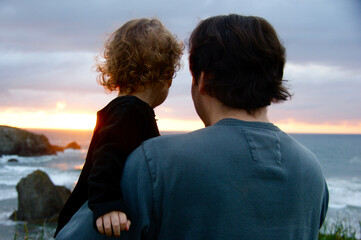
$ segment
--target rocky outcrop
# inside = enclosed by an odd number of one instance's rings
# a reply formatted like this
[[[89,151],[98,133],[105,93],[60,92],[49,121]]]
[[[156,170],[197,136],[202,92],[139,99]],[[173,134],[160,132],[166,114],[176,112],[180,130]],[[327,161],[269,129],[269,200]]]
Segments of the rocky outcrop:
[[[60,211],[70,195],[70,190],[62,186],[57,186],[53,184],[48,175],[40,170],[37,170],[20,180],[16,187],[18,194],[18,210],[14,212],[10,219],[38,224],[46,222],[56,222]]]
[[[8,160],[8,163],[17,163],[20,161],[18,159],[12,158]]]
[[[56,146],[57,145],[52,145],[53,149],[57,152],[62,152],[66,149],[71,149],[80,150],[81,148],[79,144],[75,142],[72,142],[68,144],[64,147]]]
[[[37,134],[24,130],[17,128],[5,126],[0,126],[0,155],[9,155],[30,156],[45,155],[56,154],[56,152],[53,148],[46,136]]]
[[[3,155],[33,156],[46,155],[50,155],[55,154],[60,151],[64,151],[66,149],[82,149],[76,142],[69,143],[66,147],[62,147],[54,145],[51,145],[47,137],[43,135],[30,132],[29,131],[13,127],[5,126],[0,126],[0,157]]]
[[[81,148],[81,147],[78,143],[74,142],[72,142],[68,144],[65,146],[65,149],[71,149],[80,150]]]

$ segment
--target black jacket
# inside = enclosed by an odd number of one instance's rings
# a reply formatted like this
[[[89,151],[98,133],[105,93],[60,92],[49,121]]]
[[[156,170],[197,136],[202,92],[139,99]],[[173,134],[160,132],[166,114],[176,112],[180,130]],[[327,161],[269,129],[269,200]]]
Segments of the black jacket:
[[[97,122],[82,171],[75,187],[59,215],[58,224],[55,235],[63,228],[79,208],[89,199],[89,208],[93,210],[93,221],[95,224],[96,219],[106,213],[114,210],[121,211],[125,211],[120,188],[120,180],[125,162],[128,155],[144,141],[153,137],[159,136],[158,128],[156,123],[153,109],[146,103],[134,96],[124,96],[115,98],[105,107],[97,113]]]

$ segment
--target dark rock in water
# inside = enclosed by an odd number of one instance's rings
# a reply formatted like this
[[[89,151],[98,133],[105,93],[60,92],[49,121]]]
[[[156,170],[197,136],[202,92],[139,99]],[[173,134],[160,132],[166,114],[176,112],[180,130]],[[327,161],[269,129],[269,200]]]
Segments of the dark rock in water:
[[[66,145],[65,149],[73,149],[77,150],[81,149],[81,147],[78,143],[74,142],[69,143],[68,145]]]
[[[76,142],[74,142],[76,141],[72,142],[68,144],[64,147],[53,145],[52,146],[53,149],[57,152],[62,152],[66,149],[72,149],[79,150],[81,149],[80,145]]]
[[[71,191],[62,186],[55,186],[50,179],[47,174],[39,170],[37,170],[26,177],[20,180],[16,187],[18,194],[18,209],[10,218],[14,220],[25,221],[32,223],[38,224],[46,222],[57,222],[58,215],[70,194]]]
[[[20,161],[18,159],[12,158],[7,161],[10,163],[17,163]]]
[[[66,149],[65,148],[60,146],[54,145],[52,145],[52,149],[57,152],[62,152]]]
[[[67,188],[64,186],[59,186],[55,185],[56,188],[58,192],[59,196],[64,204],[65,204],[65,203],[69,197],[71,193],[71,191]]]
[[[56,154],[56,151],[50,143],[47,137],[43,135],[35,134],[28,131],[17,128],[6,126],[0,126],[0,156],[5,155],[33,156],[44,155]]]

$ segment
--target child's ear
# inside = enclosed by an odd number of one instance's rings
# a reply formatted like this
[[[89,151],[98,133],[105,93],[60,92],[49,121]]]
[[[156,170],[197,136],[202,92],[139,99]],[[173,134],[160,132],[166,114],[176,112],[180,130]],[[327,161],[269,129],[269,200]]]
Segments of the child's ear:
[[[173,79],[171,77],[171,79],[167,81],[168,85],[168,88],[170,88],[172,84]]]

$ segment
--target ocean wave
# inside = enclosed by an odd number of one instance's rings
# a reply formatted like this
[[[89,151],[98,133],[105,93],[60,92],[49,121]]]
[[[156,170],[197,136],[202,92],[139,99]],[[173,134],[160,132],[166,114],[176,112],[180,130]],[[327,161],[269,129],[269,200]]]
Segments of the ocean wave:
[[[78,156],[79,154],[83,154],[87,152],[87,150],[83,149],[77,150],[79,149],[66,149],[62,152],[58,152],[57,155],[53,155],[56,156],[67,156],[69,157],[74,156]]]
[[[4,155],[0,157],[0,163],[5,164],[9,164],[8,160],[12,159],[16,159],[18,160],[18,164],[37,163],[42,163],[47,162],[58,159],[63,157],[67,157],[69,158],[73,157],[84,156],[85,158],[85,153],[88,152],[84,149],[77,150],[75,149],[66,149],[62,152],[58,152],[57,154],[53,155],[32,156],[28,156],[8,155]]]
[[[22,178],[26,176],[34,171],[38,169],[43,170],[44,170],[44,168],[36,166],[28,166],[10,165],[6,165],[1,168],[0,169],[0,184],[11,186],[15,186],[20,180]]]
[[[51,155],[31,157],[22,157],[15,155],[8,155],[0,157],[0,184],[8,186],[15,186],[19,182],[21,178],[25,177],[36,170],[40,170],[48,174],[48,175],[55,185],[63,185],[71,189],[73,188],[75,182],[78,178],[80,173],[80,169],[75,169],[75,166],[81,165],[84,161],[85,156],[85,152],[82,150],[67,149],[63,152],[60,152],[56,155]],[[14,158],[19,161],[15,163],[9,163],[8,160]]]
[[[87,151],[87,149],[74,149],[68,148],[70,149],[65,149],[64,152],[58,152],[58,154],[65,153],[63,154],[74,153],[78,154],[81,153],[86,153]]]
[[[75,185],[75,184],[78,179],[80,172],[76,170],[72,171],[63,171],[55,169],[48,169],[47,172],[52,182],[56,185],[64,186],[70,189],[73,189]]]
[[[57,169],[43,167],[35,166],[11,166],[7,165],[0,169],[0,184],[2,185],[15,187],[18,182],[23,178],[30,174],[36,170],[40,170],[46,173],[55,185],[60,185],[65,186],[70,189],[72,189],[79,176],[80,172],[79,170],[68,171],[64,171]]]
[[[331,204],[330,202],[329,207],[329,208],[338,209],[343,209],[347,207],[347,205],[345,204]]]
[[[13,221],[8,218],[10,217],[13,212],[6,211],[4,212],[0,212],[0,224],[2,225],[9,226],[13,226],[19,224],[19,222]]]
[[[329,203],[330,208],[334,208],[338,209],[342,208],[351,207],[361,208],[361,179],[359,178],[342,179],[336,178],[327,179],[327,182],[330,194]]]
[[[361,210],[361,207],[359,206],[352,205],[342,204],[334,204],[330,203],[329,205],[329,209],[330,208],[337,210],[353,209],[357,209]]]
[[[1,190],[0,201],[3,200],[12,199],[16,199],[17,197],[17,193],[15,188],[9,188],[8,186],[4,186],[6,187],[1,186]]]
[[[18,161],[17,165],[18,164],[35,163],[40,163],[47,162],[53,160],[56,155],[52,155],[36,156],[27,157],[15,155],[5,155],[1,157],[0,158],[0,163],[7,164],[9,159],[17,159]]]

